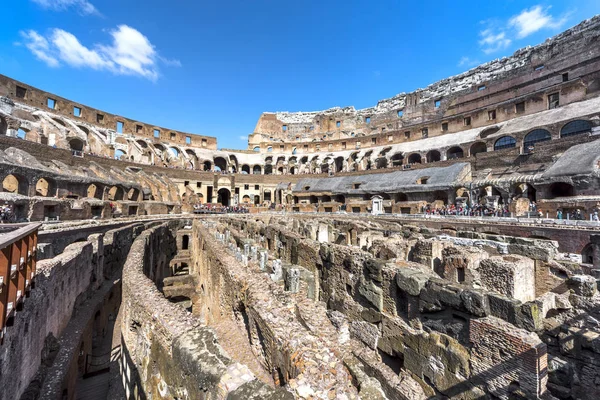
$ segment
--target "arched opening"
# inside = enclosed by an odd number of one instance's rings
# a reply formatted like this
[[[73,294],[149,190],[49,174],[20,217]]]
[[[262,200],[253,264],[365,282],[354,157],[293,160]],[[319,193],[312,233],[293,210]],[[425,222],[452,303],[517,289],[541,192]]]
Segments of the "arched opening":
[[[309,198],[310,205],[311,204],[318,204],[318,200],[317,196],[311,195]]]
[[[271,191],[269,190],[264,190],[263,195],[264,201],[272,201],[271,195]]]
[[[198,158],[194,151],[189,149],[188,148],[185,152],[188,157],[191,169],[195,169],[194,170],[198,168]]]
[[[102,188],[98,186],[95,184],[91,184],[88,186],[87,193],[87,197],[90,198],[102,199]]]
[[[449,203],[448,202],[448,195],[446,192],[442,191],[436,191],[433,193],[433,197],[434,201],[441,201],[445,204]]]
[[[403,163],[404,157],[403,153],[400,152],[395,154],[391,157],[392,166],[395,167],[401,166]]]
[[[140,192],[139,189],[135,188],[131,188],[128,192],[127,197],[128,200],[133,201],[139,201]]]
[[[19,128],[17,133],[17,137],[24,140],[26,139],[26,136],[28,131],[23,128]]]
[[[473,144],[472,144],[470,148],[470,154],[471,156],[475,156],[476,154],[481,153],[487,152],[487,145],[483,142],[477,142]]]
[[[551,199],[559,197],[570,197],[574,196],[574,187],[568,183],[560,182],[556,182],[551,184],[549,188],[549,194]]]
[[[329,164],[325,163],[321,164],[321,173],[329,173]]]
[[[586,264],[590,264],[593,265],[594,263],[594,250],[592,244],[587,244],[582,251],[582,263]]]
[[[223,205],[224,206],[229,206],[230,204],[230,200],[231,194],[230,190],[229,190],[225,188],[222,188],[218,190],[217,195],[217,203],[219,203]]]
[[[241,170],[242,174],[250,174],[250,169],[249,165],[243,164]]]
[[[64,127],[66,127],[66,126],[65,122],[57,118],[53,118],[51,119],[60,125]]]
[[[327,203],[332,201],[331,196],[327,195],[323,195],[322,198],[322,202]]]
[[[532,152],[536,143],[537,143],[551,140],[551,136],[550,132],[544,129],[535,129],[527,134],[524,139],[523,146],[524,152],[527,153]]]
[[[120,149],[116,149],[114,158],[118,160],[125,160],[127,155],[126,152]]]
[[[182,250],[188,250],[189,246],[189,235],[183,235],[182,238]]]
[[[253,151],[258,152],[260,152],[260,148],[259,146],[255,146],[253,149]]]
[[[491,126],[482,130],[479,136],[482,139],[487,137],[499,131],[500,129],[500,127],[496,126]]]
[[[212,168],[212,163],[209,161],[204,161],[203,164],[203,170],[206,171],[210,171]]]
[[[69,146],[71,150],[78,151],[80,152],[83,151],[84,143],[81,139],[76,138],[72,138],[74,139],[69,140]]]
[[[124,190],[120,187],[116,186],[112,186],[108,193],[108,200],[114,201],[118,201],[123,200],[124,196]]]
[[[453,147],[451,147],[447,152],[447,159],[456,159],[463,158],[464,156],[464,152],[462,148],[457,146]]]
[[[590,121],[582,120],[576,120],[568,123],[561,129],[560,133],[560,137],[566,137],[581,134],[590,133],[592,128],[592,124]]]
[[[414,153],[408,156],[408,163],[411,164],[416,164],[416,163],[420,164],[421,162],[421,155],[418,153]]]
[[[260,205],[260,197],[259,195],[255,195],[254,198],[254,204],[256,205]]]
[[[388,165],[388,161],[386,157],[383,156],[376,159],[376,169],[388,168],[387,167]]]
[[[296,174],[296,167],[291,167],[289,171],[291,175],[292,173],[292,175]]]
[[[89,129],[84,126],[80,125],[77,125],[78,128],[86,134],[86,136],[89,135]]]
[[[272,165],[268,164],[270,165],[265,165],[265,167],[264,171],[265,175],[271,175],[273,171]]]
[[[512,148],[516,147],[516,141],[513,137],[509,136],[504,136],[500,138],[494,143],[494,149],[495,151],[505,149]]]
[[[242,203],[245,204],[249,204],[251,203],[251,199],[249,195],[244,195],[242,199]]]
[[[260,175],[262,171],[262,169],[260,165],[255,165],[252,170],[252,174],[256,175]]]
[[[40,178],[36,183],[36,196],[51,197],[56,196],[56,184],[54,180],[48,178],[48,179],[44,178]]]
[[[226,171],[227,171],[227,161],[222,157],[215,157],[214,160],[215,170]]]
[[[437,162],[441,160],[441,155],[439,151],[435,150],[432,150],[427,153],[426,158],[428,163]]]
[[[345,202],[345,196],[343,195],[336,195],[334,198],[335,201],[341,204],[344,204]]]
[[[180,152],[177,148],[173,147],[169,147],[169,152],[173,158],[177,159],[179,157],[180,153]]]
[[[0,135],[6,135],[8,127],[7,122],[4,118],[0,116]]]
[[[2,185],[3,192],[6,192],[24,195],[28,195],[28,184],[27,180],[23,177],[18,175],[10,174],[4,178]]]
[[[283,167],[279,167],[278,170],[277,169],[279,175],[280,175],[284,174],[284,169]]]
[[[341,156],[337,157],[336,157],[334,162],[335,164],[335,172],[340,172],[343,170],[344,158]]]

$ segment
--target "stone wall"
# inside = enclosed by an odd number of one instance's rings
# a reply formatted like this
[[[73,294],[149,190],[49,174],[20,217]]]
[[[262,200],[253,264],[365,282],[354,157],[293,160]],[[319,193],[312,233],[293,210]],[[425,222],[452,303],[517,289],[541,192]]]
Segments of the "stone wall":
[[[128,397],[147,398],[212,399],[227,398],[251,398],[256,395],[266,399],[287,399],[286,394],[260,383],[246,367],[233,361],[218,343],[218,339],[212,329],[202,325],[200,320],[179,306],[168,301],[157,288],[150,276],[161,275],[158,271],[167,267],[176,250],[176,242],[173,230],[178,226],[163,224],[145,232],[136,239],[125,264],[123,275],[122,332],[123,360],[123,380]]]

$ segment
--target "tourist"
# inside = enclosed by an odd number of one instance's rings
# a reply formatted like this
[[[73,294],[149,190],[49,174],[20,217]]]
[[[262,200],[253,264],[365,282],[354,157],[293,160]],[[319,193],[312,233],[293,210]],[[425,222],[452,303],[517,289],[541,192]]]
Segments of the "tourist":
[[[558,209],[560,210],[557,210],[557,214],[556,218],[559,220],[562,220],[563,215],[562,210]]]

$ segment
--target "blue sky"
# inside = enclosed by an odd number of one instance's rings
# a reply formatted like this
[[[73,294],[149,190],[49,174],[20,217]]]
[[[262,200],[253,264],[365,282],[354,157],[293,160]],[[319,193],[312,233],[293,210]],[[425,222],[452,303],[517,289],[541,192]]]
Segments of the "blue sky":
[[[463,1],[430,2],[306,0],[302,1],[266,0],[243,1],[85,0],[12,0],[3,10],[0,28],[0,73],[84,104],[137,120],[174,129],[218,137],[219,148],[246,148],[246,135],[252,132],[262,111],[309,111],[352,105],[358,108],[373,106],[380,99],[423,87],[440,79],[465,71],[478,64],[512,54],[518,48],[535,44],[600,12],[600,0],[567,0],[548,2],[509,1],[499,2]]]

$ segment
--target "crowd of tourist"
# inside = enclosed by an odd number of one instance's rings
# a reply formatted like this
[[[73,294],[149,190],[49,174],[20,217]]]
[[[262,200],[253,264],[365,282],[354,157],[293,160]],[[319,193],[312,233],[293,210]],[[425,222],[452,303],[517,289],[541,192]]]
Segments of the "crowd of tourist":
[[[449,205],[447,206],[433,208],[431,205],[423,206],[422,209],[422,213],[426,215],[437,215],[446,216],[450,215],[463,216],[482,216],[509,217],[510,213],[508,207],[506,206],[491,207],[486,205],[478,205],[469,206],[468,205],[462,206]]]
[[[217,213],[239,213],[241,214],[249,212],[248,208],[240,205],[236,206],[225,206],[217,204],[198,204],[194,206],[194,213],[200,213],[200,214],[204,213],[208,214]]]

